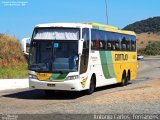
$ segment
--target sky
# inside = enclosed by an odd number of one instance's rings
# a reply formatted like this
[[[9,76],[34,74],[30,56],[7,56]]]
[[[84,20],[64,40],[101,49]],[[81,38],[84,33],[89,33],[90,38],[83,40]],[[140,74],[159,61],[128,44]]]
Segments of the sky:
[[[0,33],[3,33],[8,34],[14,36],[20,40],[26,37],[30,37],[35,26],[35,25],[43,23],[66,22],[95,22],[105,24],[107,24],[106,13],[106,7],[105,0],[0,0]],[[107,2],[107,6],[108,24],[116,27],[121,28],[125,27],[126,25],[134,23],[134,22],[149,18],[151,17],[160,16],[160,0],[106,0]]]

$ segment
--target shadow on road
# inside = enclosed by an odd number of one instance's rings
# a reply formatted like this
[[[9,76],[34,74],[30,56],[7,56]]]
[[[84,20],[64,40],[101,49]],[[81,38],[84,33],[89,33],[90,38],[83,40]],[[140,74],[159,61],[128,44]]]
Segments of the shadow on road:
[[[20,99],[38,100],[67,100],[76,99],[87,95],[85,91],[76,92],[64,91],[54,91],[56,92],[52,95],[49,95],[49,96],[45,94],[46,93],[42,90],[27,90],[23,91],[10,94],[3,95],[3,97],[15,98]],[[115,85],[110,85],[98,88],[96,88],[95,93],[98,92],[103,91],[108,89],[112,89],[120,87],[120,85],[118,84],[113,84]],[[131,84],[130,82],[129,84]]]
[[[11,94],[3,95],[3,97],[15,98],[22,99],[38,100],[64,100],[75,99],[83,96],[84,94],[81,92],[76,92],[60,91],[54,91],[56,92],[52,95],[46,95],[44,91],[42,90],[27,90],[25,91],[19,92]]]

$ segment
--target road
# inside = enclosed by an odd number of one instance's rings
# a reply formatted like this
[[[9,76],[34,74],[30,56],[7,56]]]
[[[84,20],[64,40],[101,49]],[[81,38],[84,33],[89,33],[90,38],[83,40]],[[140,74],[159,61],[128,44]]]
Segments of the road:
[[[47,97],[41,90],[32,90],[24,89],[14,90],[0,91],[0,114],[57,114],[71,114],[128,114],[160,114],[160,56],[156,57],[146,57],[144,60],[138,61],[139,65],[138,74],[136,81],[131,81],[130,84],[124,87],[121,87],[117,85],[113,85],[96,89],[95,93],[91,95],[86,95],[82,92],[59,92],[55,93],[55,95],[51,97]]]

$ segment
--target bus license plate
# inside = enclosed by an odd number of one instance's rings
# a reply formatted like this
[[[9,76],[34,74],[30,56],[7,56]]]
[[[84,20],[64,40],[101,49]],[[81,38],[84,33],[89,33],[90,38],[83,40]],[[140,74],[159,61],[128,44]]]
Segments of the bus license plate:
[[[52,84],[48,83],[47,86],[50,87],[55,87],[55,84]]]

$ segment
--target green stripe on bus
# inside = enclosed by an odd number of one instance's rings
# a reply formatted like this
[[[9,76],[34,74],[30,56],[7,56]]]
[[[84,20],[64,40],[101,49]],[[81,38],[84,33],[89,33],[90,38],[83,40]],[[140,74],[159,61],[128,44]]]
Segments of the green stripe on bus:
[[[99,54],[100,52],[101,63],[103,71],[103,73],[106,79],[108,78],[112,78],[115,77],[113,65],[112,60],[112,56],[111,52],[107,51],[100,51]]]
[[[52,74],[52,79],[59,80],[64,80],[68,74],[69,73],[64,73],[66,74]]]

